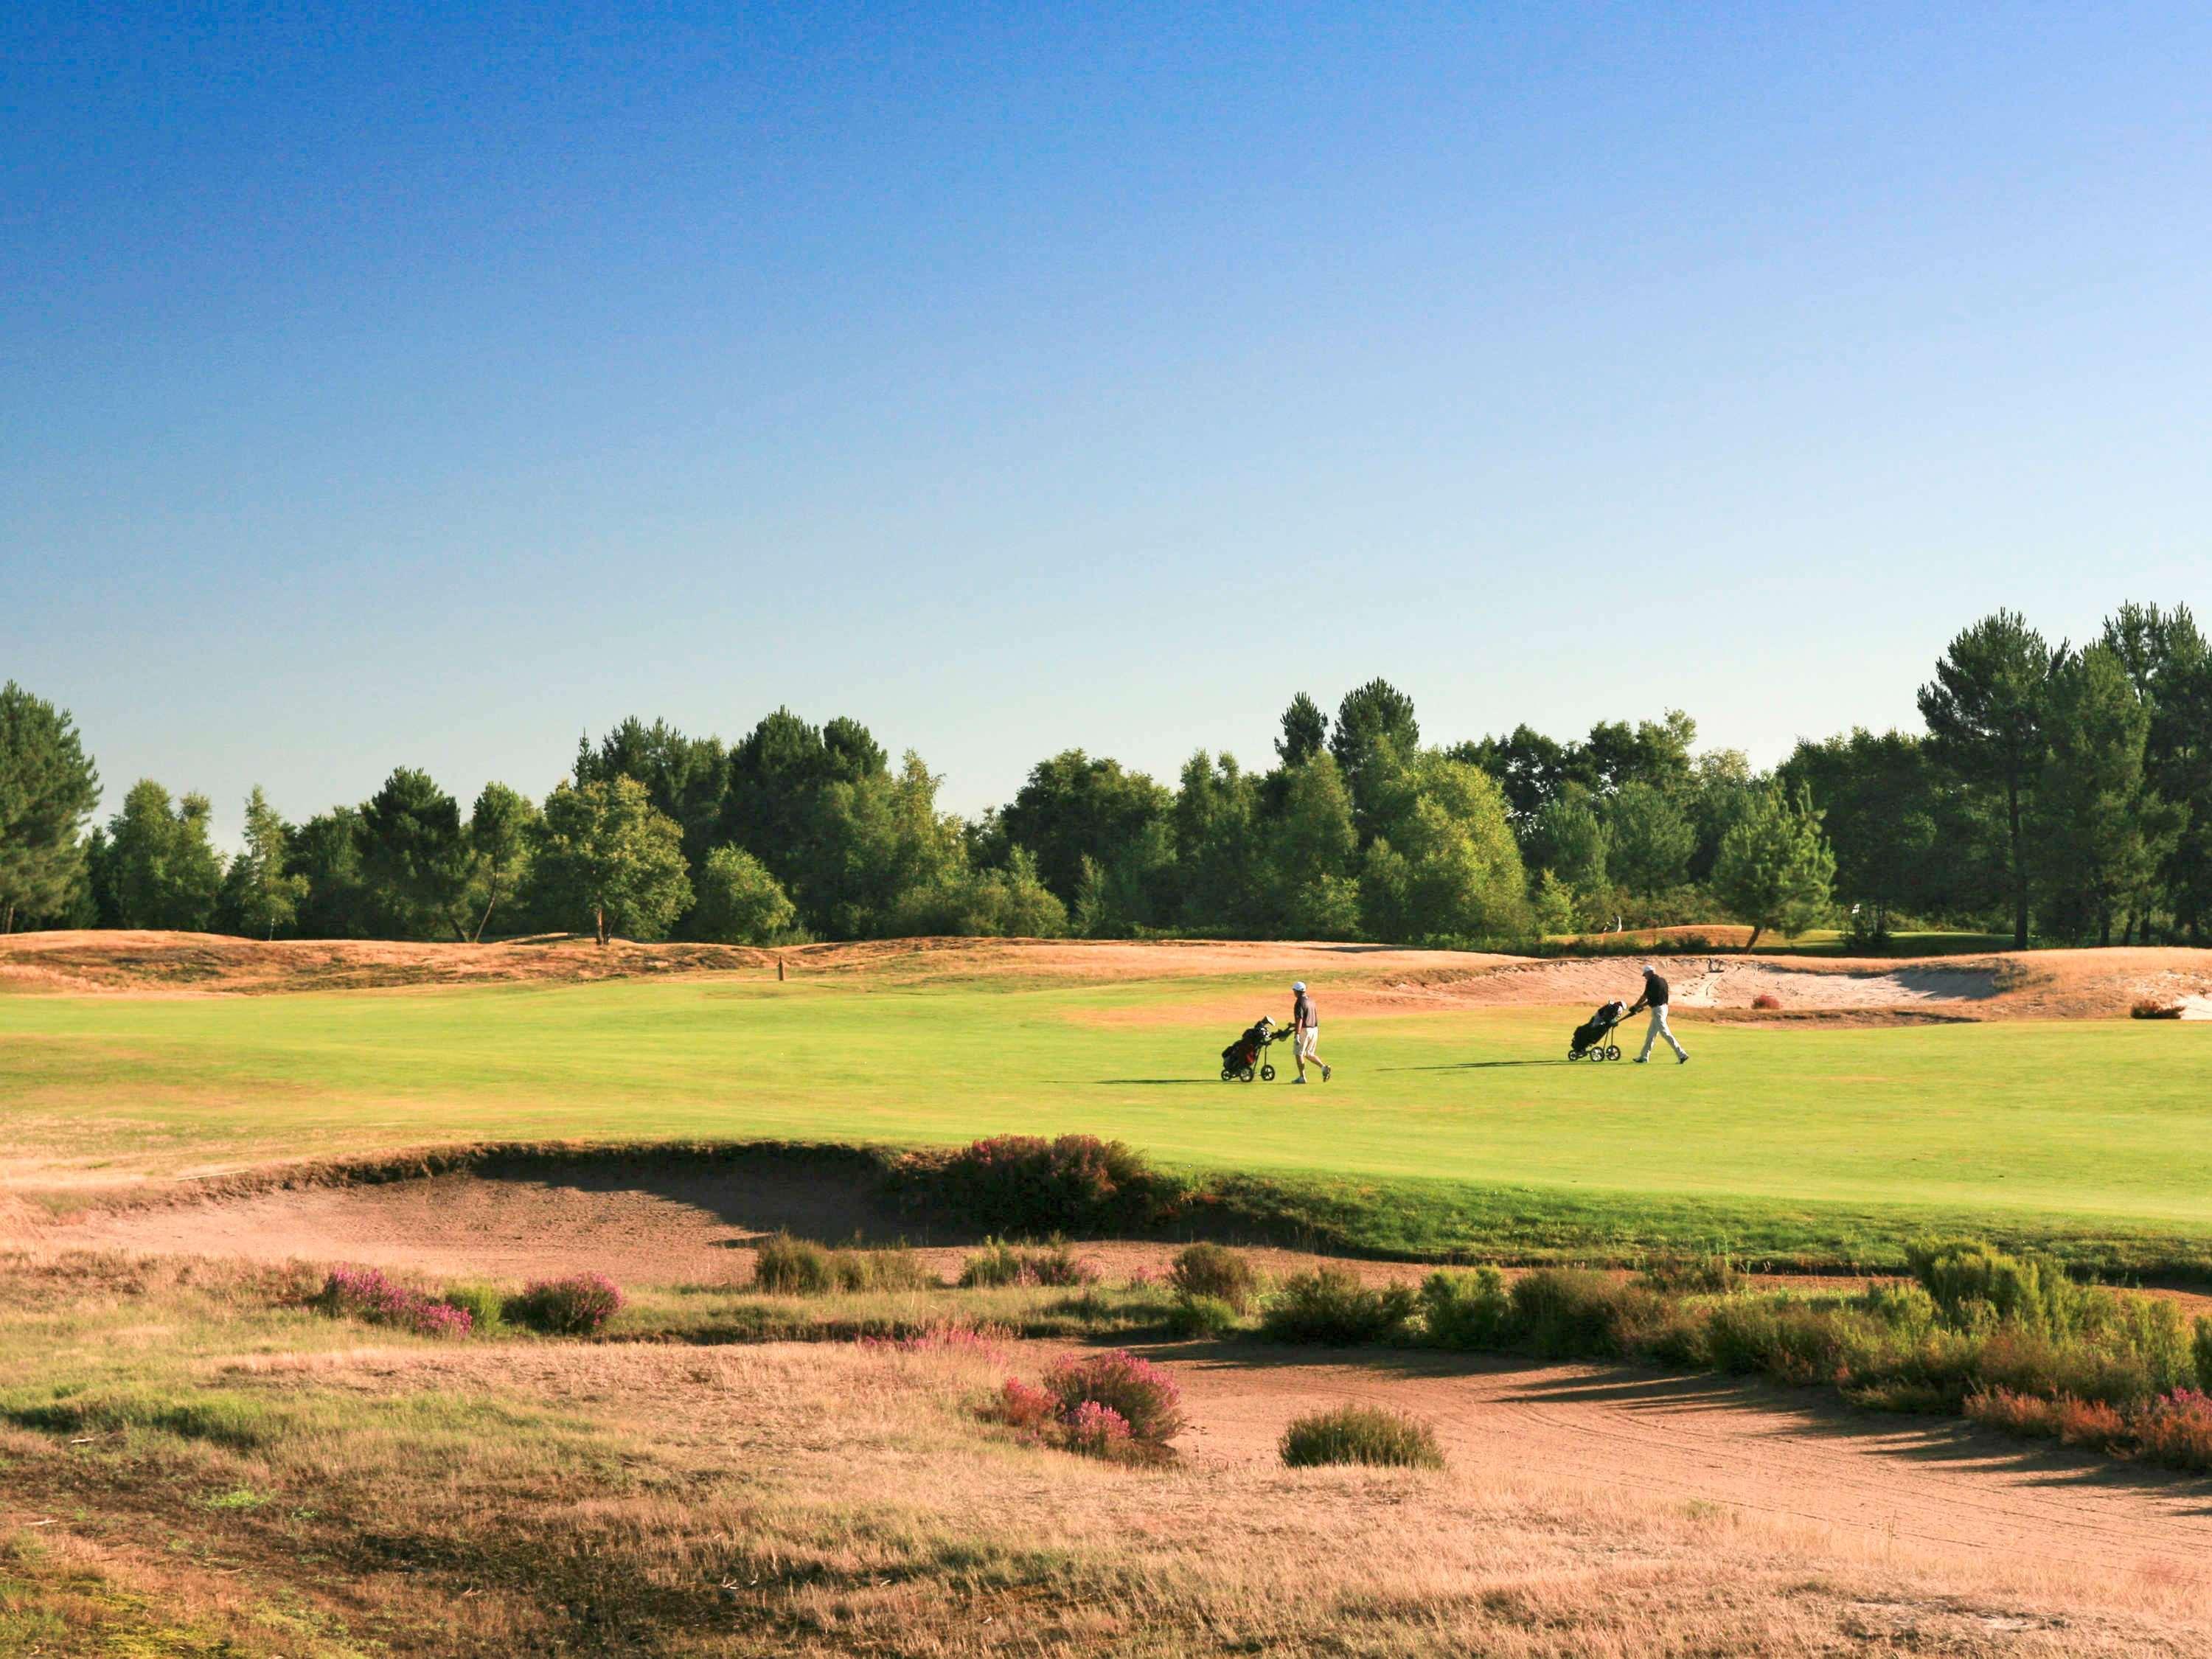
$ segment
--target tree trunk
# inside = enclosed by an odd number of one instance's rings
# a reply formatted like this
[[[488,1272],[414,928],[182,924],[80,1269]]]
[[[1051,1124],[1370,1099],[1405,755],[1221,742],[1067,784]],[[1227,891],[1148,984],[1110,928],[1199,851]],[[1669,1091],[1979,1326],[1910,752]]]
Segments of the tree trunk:
[[[595,928],[598,945],[604,950],[608,939],[604,907],[594,905]]]
[[[7,903],[4,914],[4,922],[0,924],[0,933],[12,934],[15,902],[11,901]]]
[[[2109,948],[2111,942],[2111,913],[2107,910],[2100,913],[2100,948]]]
[[[495,906],[498,896],[498,891],[495,884],[492,887],[484,911],[468,942],[474,944],[480,944],[484,929]]]
[[[1755,923],[1749,939],[1744,949],[1746,955],[1754,950],[1759,939],[1764,930],[1763,924]]]
[[[2016,781],[2008,781],[2008,798],[2010,841],[2014,890],[2014,950],[2027,950],[2028,942],[2029,915],[2028,882],[2025,863],[2019,786]]]

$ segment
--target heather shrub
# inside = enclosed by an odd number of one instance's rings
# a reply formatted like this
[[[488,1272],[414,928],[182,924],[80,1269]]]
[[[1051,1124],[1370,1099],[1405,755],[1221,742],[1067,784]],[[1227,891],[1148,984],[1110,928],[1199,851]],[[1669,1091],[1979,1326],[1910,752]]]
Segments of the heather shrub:
[[[2130,1010],[2131,1018],[2141,1020],[2179,1020],[2185,1011],[2181,1005],[2165,1003],[2153,998],[2144,998],[2133,1002]]]
[[[830,1249],[781,1233],[762,1243],[756,1249],[754,1288],[769,1294],[805,1295],[925,1288],[936,1281],[913,1253],[906,1249]]]
[[[1010,1376],[1003,1382],[1001,1388],[987,1414],[1014,1429],[1029,1433],[1042,1433],[1058,1419],[1059,1402],[1051,1393]]]
[[[1729,1257],[1723,1254],[1688,1259],[1671,1258],[1650,1263],[1639,1274],[1638,1282],[1645,1287],[1668,1295],[1725,1295],[1737,1290],[1741,1277]]]
[[[1217,1338],[1224,1335],[1235,1328],[1238,1316],[1237,1310],[1226,1301],[1211,1295],[1178,1296],[1165,1316],[1169,1330],[1174,1336],[1183,1339]]]
[[[505,1294],[495,1286],[471,1283],[448,1287],[441,1299],[446,1304],[468,1315],[472,1334],[489,1338],[503,1333],[505,1327],[504,1310]]]
[[[315,1302],[322,1310],[334,1316],[349,1317],[435,1337],[468,1336],[473,1322],[468,1311],[392,1282],[381,1271],[369,1267],[343,1266],[331,1270]]]
[[[2057,1439],[2059,1431],[2059,1417],[2057,1401],[2034,1396],[2016,1395],[2002,1388],[1970,1394],[1962,1404],[1963,1413],[1972,1420],[2021,1437]]]
[[[1163,1446],[1185,1426],[1179,1387],[1166,1370],[1123,1350],[1097,1355],[1066,1357],[1057,1363],[1045,1378],[1045,1389],[1058,1401],[1062,1417],[1070,1419],[1086,1401],[1110,1408],[1119,1414],[1134,1439]]]
[[[1437,1346],[1462,1351],[1493,1351],[1510,1346],[1519,1334],[1514,1310],[1501,1275],[1495,1267],[1484,1267],[1469,1273],[1435,1272],[1423,1283],[1419,1296],[1429,1341]]]
[[[1133,1438],[1131,1427],[1119,1412],[1094,1400],[1084,1400],[1066,1419],[1065,1443],[1070,1449],[1089,1455],[1108,1457]]]
[[[1172,1212],[1181,1191],[1176,1182],[1152,1170],[1141,1153],[1122,1143],[1086,1135],[1064,1135],[1050,1140],[1031,1136],[1003,1136],[978,1140],[955,1153],[915,1153],[902,1160],[895,1178],[905,1188],[939,1200],[969,1224],[1000,1234],[1036,1237],[1061,1233],[1129,1231],[1149,1226]]]
[[[1441,1468],[1444,1461],[1433,1431],[1427,1425],[1402,1413],[1371,1407],[1348,1405],[1299,1417],[1288,1426],[1279,1445],[1281,1460],[1287,1467],[1298,1468],[1336,1464]]]
[[[1642,1329],[1659,1323],[1664,1314],[1664,1299],[1644,1285],[1617,1284],[1602,1273],[1571,1268],[1539,1268],[1523,1276],[1513,1287],[1510,1302],[1523,1339],[1538,1356],[1553,1358],[1613,1358],[1630,1352]]]
[[[598,1273],[583,1273],[561,1279],[532,1282],[504,1305],[505,1318],[545,1334],[565,1336],[595,1335],[624,1304],[623,1294],[610,1279]]]
[[[2198,1389],[2179,1389],[2153,1403],[2134,1417],[2130,1424],[2141,1455],[2148,1460],[2179,1469],[2212,1473],[2212,1396]]]
[[[1082,1287],[1097,1284],[1103,1277],[1095,1265],[1078,1256],[1066,1243],[1056,1241],[1048,1247],[1018,1248],[994,1239],[988,1243],[984,1250],[965,1261],[957,1282],[961,1288],[1021,1286]]]
[[[1413,1290],[1401,1285],[1372,1290],[1348,1270],[1332,1267],[1290,1278],[1267,1304],[1261,1323],[1261,1333],[1273,1340],[1346,1346],[1376,1341],[1396,1332],[1413,1313],[1417,1299]]]
[[[1186,1298],[1214,1298],[1229,1305],[1237,1314],[1249,1312],[1258,1297],[1259,1274],[1243,1253],[1216,1244],[1201,1243],[1190,1245],[1177,1254],[1168,1276],[1171,1287]]]
[[[1755,1011],[1778,1011],[1782,1006],[1778,998],[1771,993],[1761,993],[1753,998],[1751,1006]]]

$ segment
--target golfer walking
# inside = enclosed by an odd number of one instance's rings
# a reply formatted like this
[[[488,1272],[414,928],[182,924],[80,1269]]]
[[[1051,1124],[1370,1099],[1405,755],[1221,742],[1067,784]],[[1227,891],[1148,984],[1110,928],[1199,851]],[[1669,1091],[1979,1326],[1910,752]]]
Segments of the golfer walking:
[[[1298,1073],[1293,1083],[1306,1084],[1306,1068],[1309,1060],[1319,1066],[1323,1082],[1328,1081],[1333,1070],[1318,1054],[1318,1021],[1316,1010],[1303,981],[1293,983],[1294,1004],[1291,1019],[1294,1031],[1294,1054]]]
[[[1628,1012],[1629,1017],[1648,1007],[1651,1014],[1642,1050],[1635,1063],[1648,1063],[1656,1040],[1663,1037],[1677,1056],[1678,1063],[1686,1063],[1689,1057],[1672,1032],[1668,1021],[1669,986],[1651,964],[1644,966],[1644,992],[1638,1001]]]

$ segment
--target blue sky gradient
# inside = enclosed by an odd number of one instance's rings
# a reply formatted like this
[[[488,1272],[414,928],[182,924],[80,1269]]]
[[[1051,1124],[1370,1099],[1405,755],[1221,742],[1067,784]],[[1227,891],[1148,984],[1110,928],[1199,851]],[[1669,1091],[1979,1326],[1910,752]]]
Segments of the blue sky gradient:
[[[773,705],[861,718],[890,749],[920,748],[966,811],[1006,799],[1040,756],[1077,744],[1168,775],[1200,745],[1265,760],[1280,707],[1383,674],[1412,693],[1434,738],[1690,709],[1707,739],[1773,763],[1798,735],[1914,720],[1912,693],[1952,632],[1999,604],[2078,638],[2123,599],[2212,603],[2212,13],[2201,7],[44,7],[0,13],[0,671],[75,710],[114,802],[139,775],[213,794],[227,836],[257,781],[295,817],[368,794],[394,763],[426,765],[465,799],[489,776],[541,794],[577,740],[632,712],[735,738]]]

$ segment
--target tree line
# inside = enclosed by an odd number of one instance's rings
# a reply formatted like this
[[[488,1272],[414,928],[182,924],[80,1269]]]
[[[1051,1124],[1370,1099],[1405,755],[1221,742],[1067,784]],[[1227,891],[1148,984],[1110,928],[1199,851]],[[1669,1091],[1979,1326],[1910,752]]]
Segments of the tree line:
[[[1601,723],[1565,741],[1530,729],[1442,745],[1425,740],[1413,700],[1380,678],[1346,693],[1332,714],[1303,693],[1283,712],[1264,770],[1224,753],[1194,753],[1173,784],[1077,749],[1038,762],[1012,800],[970,821],[939,808],[940,780],[910,750],[896,765],[865,726],[844,717],[817,726],[781,708],[733,744],[634,718],[580,744],[570,772],[540,799],[488,783],[467,808],[422,770],[398,767],[369,799],[290,823],[254,788],[240,853],[225,859],[210,840],[208,799],[141,779],[105,823],[93,823],[99,781],[70,715],[10,683],[0,695],[0,927],[167,928],[278,937],[477,939],[550,932],[751,943],[927,934],[1304,937],[1494,945],[1601,927],[1734,920],[1790,934],[1831,921],[1871,943],[1905,923],[2008,930],[2017,944],[2200,939],[2212,898],[2212,654],[2187,609],[2127,605],[2084,647],[2051,643],[2010,611],[1984,618],[1954,638],[1918,696],[1924,729],[1803,740],[1772,773],[1756,773],[1739,750],[1700,749],[1688,714]]]

